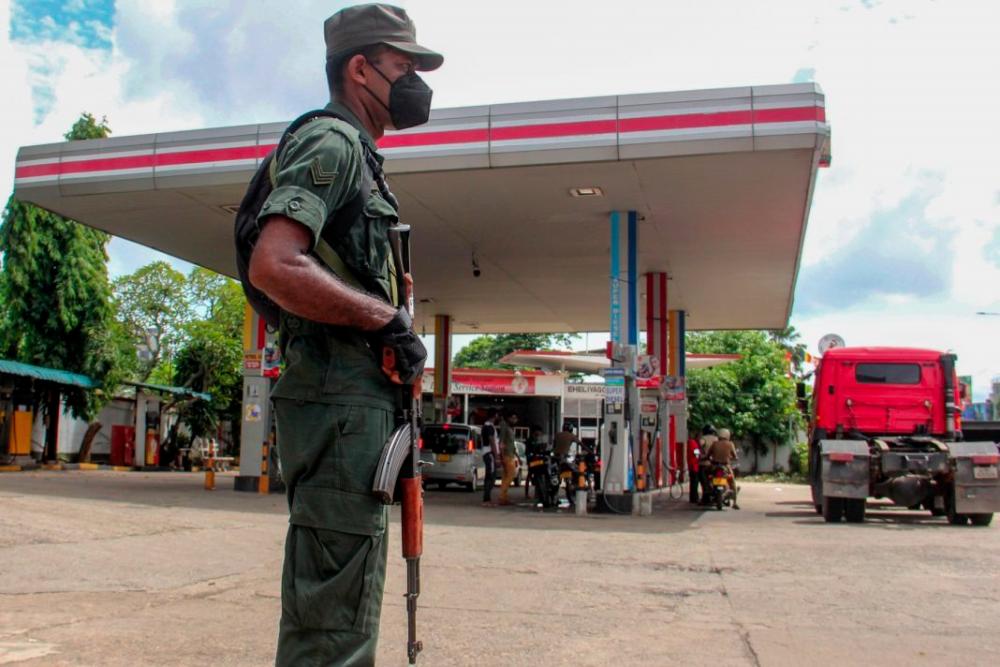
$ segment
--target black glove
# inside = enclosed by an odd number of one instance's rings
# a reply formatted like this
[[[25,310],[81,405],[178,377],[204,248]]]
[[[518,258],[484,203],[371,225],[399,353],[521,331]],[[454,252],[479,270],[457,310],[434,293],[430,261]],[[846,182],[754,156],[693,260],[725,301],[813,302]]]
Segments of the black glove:
[[[407,385],[413,384],[423,372],[427,354],[426,348],[412,329],[412,319],[406,308],[399,308],[394,318],[375,334],[372,346],[378,357],[383,372],[396,384]]]

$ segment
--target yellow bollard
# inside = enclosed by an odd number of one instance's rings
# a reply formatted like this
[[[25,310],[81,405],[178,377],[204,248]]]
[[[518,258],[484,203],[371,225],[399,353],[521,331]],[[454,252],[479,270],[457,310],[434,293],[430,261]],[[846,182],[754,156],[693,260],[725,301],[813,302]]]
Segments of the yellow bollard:
[[[214,490],[215,486],[215,480],[214,459],[208,459],[206,462],[204,488],[206,490]]]
[[[269,442],[265,441],[262,446],[261,473],[259,479],[258,492],[262,494],[269,494],[269,474],[268,470],[269,452]]]

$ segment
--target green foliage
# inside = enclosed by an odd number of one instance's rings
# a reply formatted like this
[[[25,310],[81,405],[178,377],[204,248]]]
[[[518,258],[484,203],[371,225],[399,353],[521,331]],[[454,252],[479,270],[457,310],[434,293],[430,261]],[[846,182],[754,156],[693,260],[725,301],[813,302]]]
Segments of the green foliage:
[[[241,286],[234,280],[200,267],[195,267],[187,277],[186,289],[189,306],[197,319],[211,321],[223,332],[235,341],[241,341],[246,301]]]
[[[111,395],[122,377],[120,361],[122,339],[112,325],[113,311],[106,264],[108,235],[11,197],[0,221],[0,251],[3,255],[3,269],[0,275],[0,298],[4,308],[0,320],[0,355],[27,363],[86,374],[101,383],[101,392],[72,389],[66,391],[67,405],[75,416],[88,420],[93,418],[103,402]],[[110,133],[105,120],[97,123],[91,115],[84,113],[65,136],[70,140],[104,138]]]
[[[186,276],[164,262],[154,262],[114,282],[119,327],[128,332],[134,359],[140,346],[150,351],[149,358],[135,364],[137,380],[154,384],[185,387],[212,395],[211,401],[184,402],[178,408],[181,419],[188,423],[195,435],[209,434],[221,420],[230,419],[238,423],[242,388],[242,335],[245,301],[240,284],[198,266]]]
[[[807,346],[800,342],[801,336],[794,326],[790,326],[782,330],[773,330],[768,332],[769,337],[783,348],[790,359],[791,370],[796,378],[801,379],[804,373],[803,365],[804,366],[807,350]]]
[[[108,138],[112,133],[110,127],[108,126],[106,117],[102,117],[101,121],[97,122],[94,116],[87,112],[83,112],[80,117],[73,125],[69,131],[63,135],[68,141],[98,139]]]
[[[135,343],[144,346],[150,354],[138,364],[138,374],[135,380],[147,382],[152,372],[162,361],[171,359],[183,340],[185,323],[192,319],[185,276],[165,262],[157,261],[142,267],[132,274],[119,277],[114,281],[113,286],[118,321]]]
[[[485,335],[475,339],[455,355],[453,365],[457,368],[500,368],[500,359],[516,350],[528,350],[551,349],[555,347],[569,347],[577,336],[570,334],[511,334]]]
[[[188,341],[176,356],[174,382],[197,391],[211,394],[211,401],[199,400],[185,404],[180,409],[180,418],[189,425],[193,435],[202,435],[212,432],[221,419],[239,420],[240,403],[242,395],[242,345],[240,337],[235,337],[213,320],[201,320],[191,324],[188,329]]]
[[[692,430],[699,430],[706,424],[729,428],[736,438],[749,440],[756,454],[766,452],[768,443],[785,443],[792,437],[800,416],[796,409],[794,381],[788,377],[784,348],[760,331],[722,331],[687,334],[686,350],[695,353],[739,354],[743,357],[736,362],[710,369],[690,371],[687,378]]]
[[[801,442],[795,444],[792,449],[789,459],[789,466],[791,474],[806,475],[808,470],[808,442]]]

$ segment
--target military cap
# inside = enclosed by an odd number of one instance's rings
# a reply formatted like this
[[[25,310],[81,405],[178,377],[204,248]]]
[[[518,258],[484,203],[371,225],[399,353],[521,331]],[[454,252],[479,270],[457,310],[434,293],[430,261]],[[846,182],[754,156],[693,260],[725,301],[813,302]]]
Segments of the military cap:
[[[328,59],[335,59],[370,45],[383,44],[413,56],[416,70],[427,71],[437,69],[443,62],[443,56],[416,43],[416,27],[404,9],[386,4],[365,4],[346,8],[334,14],[325,21],[324,30]]]

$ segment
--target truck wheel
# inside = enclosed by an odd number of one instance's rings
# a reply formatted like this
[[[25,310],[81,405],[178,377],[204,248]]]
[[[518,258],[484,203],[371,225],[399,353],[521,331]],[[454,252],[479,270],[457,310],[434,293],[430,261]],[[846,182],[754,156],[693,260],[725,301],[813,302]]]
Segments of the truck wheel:
[[[969,516],[965,514],[960,514],[955,512],[954,490],[952,488],[946,496],[946,513],[949,524],[956,525],[967,525],[969,520]]]
[[[863,523],[865,519],[866,505],[866,499],[861,499],[852,498],[845,500],[844,507],[845,518],[848,523]]]
[[[993,513],[982,513],[980,514],[969,514],[969,518],[974,526],[978,526],[985,527],[991,524],[993,517]]]
[[[829,523],[839,523],[844,512],[844,498],[824,497],[822,503],[822,514],[825,521]]]
[[[823,501],[821,471],[821,464],[819,456],[818,444],[814,444],[810,449],[809,460],[809,470],[812,500],[815,510],[817,514],[823,514]]]

